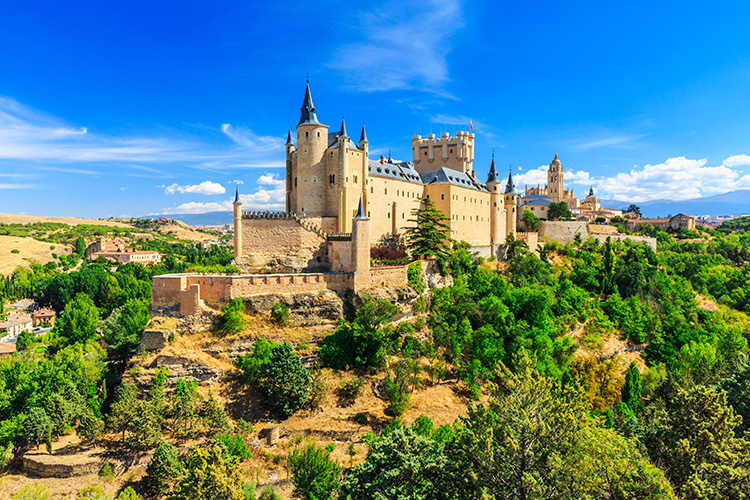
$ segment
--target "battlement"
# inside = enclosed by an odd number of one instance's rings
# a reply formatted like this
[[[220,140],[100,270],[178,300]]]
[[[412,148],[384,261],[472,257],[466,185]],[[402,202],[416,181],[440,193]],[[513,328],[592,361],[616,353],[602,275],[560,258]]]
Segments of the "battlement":
[[[418,135],[412,137],[413,161],[416,169],[421,173],[428,173],[437,171],[440,167],[445,167],[470,174],[473,168],[475,134],[459,130],[454,137],[447,132],[443,133],[439,138],[434,134],[429,134],[426,139]]]

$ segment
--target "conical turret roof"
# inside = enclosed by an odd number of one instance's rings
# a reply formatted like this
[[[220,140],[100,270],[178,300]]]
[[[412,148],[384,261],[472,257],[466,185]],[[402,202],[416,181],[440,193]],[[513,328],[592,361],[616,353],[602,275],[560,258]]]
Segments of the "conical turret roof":
[[[492,160],[487,180],[487,183],[495,183],[500,182],[498,174],[496,169],[494,157],[494,153],[493,155]]]
[[[365,214],[363,204],[362,197],[360,197],[359,204],[356,216],[355,215],[355,220],[366,220],[368,219]]]
[[[309,83],[308,81],[306,88],[305,94],[301,111],[301,117],[298,125],[307,124],[318,124],[320,123],[317,118],[314,105],[312,101]]]
[[[516,194],[515,184],[512,177],[512,171],[509,171],[509,174],[505,190],[506,195],[507,194]]]
[[[289,127],[288,135],[286,143],[286,145],[293,145],[293,140],[292,136],[291,127]]]
[[[362,131],[361,134],[360,143],[364,142],[368,142],[367,136],[366,134],[365,125],[363,121]]]
[[[241,204],[239,197],[238,184],[236,187],[236,194],[235,199],[233,203],[234,204]]]
[[[344,117],[342,117],[342,121],[339,137],[348,137],[348,136],[345,125],[345,121]]]
[[[589,192],[588,196],[594,196],[593,186],[591,186]]]

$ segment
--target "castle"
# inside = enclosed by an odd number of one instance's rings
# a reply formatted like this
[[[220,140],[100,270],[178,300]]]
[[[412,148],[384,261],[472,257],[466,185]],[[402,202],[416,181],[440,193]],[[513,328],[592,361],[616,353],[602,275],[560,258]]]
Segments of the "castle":
[[[284,269],[283,263],[271,262],[266,258],[272,250],[294,252],[309,243],[312,235],[300,232],[300,228],[329,242],[339,240],[352,232],[352,221],[361,200],[365,215],[369,220],[369,244],[373,246],[400,234],[413,223],[413,212],[420,207],[420,198],[429,198],[447,218],[453,239],[468,242],[476,252],[489,257],[517,227],[519,196],[510,173],[504,190],[493,159],[487,181],[483,183],[476,176],[474,168],[474,134],[460,130],[454,137],[444,132],[440,138],[433,135],[412,137],[412,161],[398,161],[382,156],[374,161],[369,155],[369,144],[364,123],[357,143],[350,137],[343,119],[339,130],[333,132],[318,119],[308,82],[304,95],[299,122],[296,127],[296,144],[290,127],[286,143],[286,212],[278,214],[243,212],[237,196],[235,207],[235,256],[248,268],[258,268],[273,264]],[[312,247],[314,257],[307,261],[306,269],[324,268],[325,252]],[[301,266],[289,265],[294,270]]]

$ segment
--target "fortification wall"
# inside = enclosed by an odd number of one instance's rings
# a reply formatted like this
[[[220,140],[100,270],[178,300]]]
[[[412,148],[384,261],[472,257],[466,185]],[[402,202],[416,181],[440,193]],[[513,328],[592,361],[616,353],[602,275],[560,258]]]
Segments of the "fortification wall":
[[[243,256],[236,262],[243,271],[250,271],[268,268],[282,272],[317,271],[325,271],[329,270],[325,240],[321,235],[302,226],[296,221],[292,219],[261,219],[243,218],[241,222],[242,232]],[[312,224],[326,227],[330,225],[324,218],[317,218]]]
[[[370,287],[378,286],[379,287],[399,287],[408,285],[408,274],[407,276],[408,265],[403,266],[387,266],[371,268],[370,273]]]
[[[585,240],[588,238],[589,234],[587,223],[583,221],[545,221],[540,224],[538,235],[538,240],[543,242],[545,238],[558,241],[563,244],[572,243],[576,234],[581,234],[582,239]]]
[[[333,239],[327,242],[328,248],[328,260],[332,265],[332,271],[337,272],[352,272],[352,242],[351,237],[347,240],[343,239]],[[337,268],[333,268],[334,264]]]

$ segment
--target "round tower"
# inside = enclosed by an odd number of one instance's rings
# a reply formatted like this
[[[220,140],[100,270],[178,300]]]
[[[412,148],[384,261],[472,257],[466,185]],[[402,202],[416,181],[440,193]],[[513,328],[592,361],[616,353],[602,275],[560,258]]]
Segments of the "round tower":
[[[370,274],[370,248],[369,219],[365,214],[361,197],[360,199],[357,213],[352,222],[351,259],[351,266],[353,275],[352,288],[355,293],[370,286],[371,277]]]
[[[242,242],[242,204],[239,198],[238,187],[237,185],[235,199],[233,203],[234,240],[235,256],[235,263],[243,255]]]
[[[504,195],[504,204],[506,212],[506,232],[505,236],[516,233],[517,223],[517,208],[519,199],[512,176],[512,172],[509,173]]]
[[[321,216],[326,213],[326,167],[324,159],[324,154],[328,146],[328,126],[320,123],[317,118],[316,111],[312,101],[310,87],[308,81],[303,101],[300,120],[297,126],[296,175],[292,181],[292,189],[296,196],[296,210],[306,215]]]
[[[490,201],[491,205],[490,220],[491,224],[490,228],[491,244],[496,245],[503,244],[505,240],[505,233],[506,219],[504,205],[504,198],[501,189],[501,183],[496,169],[494,157],[494,151],[491,164],[486,184],[491,196]]]

